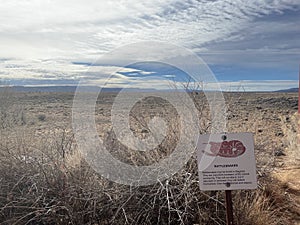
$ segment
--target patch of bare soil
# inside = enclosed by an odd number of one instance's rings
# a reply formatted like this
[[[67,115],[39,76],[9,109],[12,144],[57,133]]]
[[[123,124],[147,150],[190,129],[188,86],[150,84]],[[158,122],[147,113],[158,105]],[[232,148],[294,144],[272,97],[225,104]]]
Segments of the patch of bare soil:
[[[281,168],[277,168],[273,171],[272,175],[282,183],[286,194],[291,200],[292,204],[290,208],[294,211],[294,220],[295,224],[300,224],[300,169],[299,142],[298,137],[299,139],[299,127],[300,123],[299,116],[296,112],[288,121],[285,120],[282,127],[283,129],[284,136],[286,140],[285,144],[286,146],[285,150],[279,158],[282,166]]]
[[[295,158],[292,158],[288,151],[287,154],[280,156],[280,161],[282,162],[282,166],[281,168],[277,168],[273,171],[272,175],[281,183],[282,183],[282,188],[284,189],[285,193],[290,200],[291,205],[290,206],[291,211],[293,211],[293,218],[294,224],[300,225],[300,166],[299,161],[295,163]],[[294,149],[295,151],[299,151],[299,149]]]

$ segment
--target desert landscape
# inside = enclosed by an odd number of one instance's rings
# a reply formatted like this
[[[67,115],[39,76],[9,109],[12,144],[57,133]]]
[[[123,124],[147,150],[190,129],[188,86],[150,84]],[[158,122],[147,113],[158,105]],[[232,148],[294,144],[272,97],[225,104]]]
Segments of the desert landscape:
[[[72,108],[74,92],[14,91],[10,87],[1,90],[0,107],[0,224],[6,225],[13,224],[39,225],[54,224],[92,225],[117,224],[157,224],[220,225],[226,224],[224,197],[223,191],[200,191],[196,159],[196,155],[177,173],[167,180],[151,185],[138,187],[118,184],[102,177],[89,166],[78,150],[72,129]],[[234,215],[235,223],[243,225],[300,225],[300,173],[299,146],[297,146],[297,124],[298,94],[281,92],[230,92],[224,93],[227,109],[227,132],[252,132],[255,138],[255,153],[257,164],[258,190],[249,190],[233,191]],[[99,136],[115,158],[132,165],[147,165],[157,162],[171,153],[178,140],[176,121],[178,116],[175,109],[165,100],[150,96],[137,103],[131,110],[130,125],[132,131],[138,138],[146,138],[149,132],[147,125],[150,119],[157,115],[167,119],[168,136],[153,152],[134,152],[119,142],[112,131],[111,116],[111,108],[117,92],[106,92],[99,95],[95,109],[95,120]],[[210,113],[204,93],[190,92],[190,96],[198,110],[200,134],[210,133]]]

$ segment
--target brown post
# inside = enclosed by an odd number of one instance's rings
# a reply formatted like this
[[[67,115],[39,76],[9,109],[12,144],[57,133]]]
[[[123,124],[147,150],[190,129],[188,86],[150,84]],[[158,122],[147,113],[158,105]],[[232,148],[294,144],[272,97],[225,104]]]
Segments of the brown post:
[[[234,225],[233,216],[233,212],[232,199],[231,190],[225,190],[226,200],[226,217],[227,225]]]
[[[298,115],[297,119],[298,127],[298,132],[297,134],[298,138],[297,136],[298,142],[297,141],[298,147],[299,149],[300,144],[300,63],[299,65],[299,78],[298,93]]]

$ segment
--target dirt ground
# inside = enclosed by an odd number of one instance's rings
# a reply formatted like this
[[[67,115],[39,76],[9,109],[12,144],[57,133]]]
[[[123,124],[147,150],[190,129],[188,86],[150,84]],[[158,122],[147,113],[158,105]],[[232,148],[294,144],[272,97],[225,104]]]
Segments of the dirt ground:
[[[292,117],[297,112],[298,106],[298,98],[297,93],[226,93],[224,94],[228,110],[227,115],[227,132],[252,132],[255,137],[255,148],[257,163],[259,181],[263,181],[265,174],[270,174],[274,178],[274,182],[279,182],[285,193],[291,201],[292,206],[290,219],[292,224],[300,224],[300,170],[299,149],[291,149],[288,139],[296,138],[297,130],[292,131],[293,123]],[[21,120],[18,126],[28,130],[34,133],[36,138],[40,136],[46,136],[58,129],[64,129],[68,132],[72,132],[72,113],[73,93],[31,93],[14,93],[9,99],[11,106],[18,110],[18,117],[22,111]],[[116,93],[105,93],[99,96],[95,110],[97,127],[100,137],[106,137],[111,129],[110,112]],[[143,121],[146,121],[159,110],[163,109],[165,102],[154,99],[148,99],[142,104],[137,104],[133,110],[136,115],[145,117]],[[137,122],[132,125],[132,130],[138,135],[147,135],[147,127],[145,128],[144,124],[140,125]],[[207,103],[201,94],[192,95],[199,106],[203,105],[203,113],[207,108]],[[203,115],[203,126],[209,124],[208,113]],[[203,131],[208,133],[209,129],[203,129]]]

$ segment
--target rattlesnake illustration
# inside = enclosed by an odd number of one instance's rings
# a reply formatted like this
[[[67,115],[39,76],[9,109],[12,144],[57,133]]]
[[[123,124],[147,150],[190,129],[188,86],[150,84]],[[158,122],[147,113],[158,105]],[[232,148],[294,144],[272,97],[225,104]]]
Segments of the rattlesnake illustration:
[[[227,157],[231,158],[233,157],[237,157],[243,154],[246,150],[246,148],[241,141],[235,140],[230,140],[232,141],[214,142],[209,142],[209,143],[211,146],[210,151],[212,152],[204,152],[208,155],[215,156]]]

